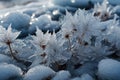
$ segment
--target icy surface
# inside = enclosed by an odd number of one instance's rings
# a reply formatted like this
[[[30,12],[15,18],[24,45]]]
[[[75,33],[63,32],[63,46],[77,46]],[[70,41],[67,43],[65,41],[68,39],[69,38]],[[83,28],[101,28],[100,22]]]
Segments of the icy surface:
[[[71,75],[69,72],[70,71],[66,71],[62,70],[58,72],[57,73],[53,79],[51,80],[69,80]]]
[[[98,67],[98,73],[99,77],[103,80],[120,80],[120,75],[119,77],[120,71],[120,62],[117,61],[112,59],[104,59],[100,61]]]
[[[81,76],[81,80],[95,80],[88,74],[84,74]]]
[[[59,23],[57,21],[53,21],[51,20],[51,16],[46,14],[47,15],[43,15],[37,18],[35,21],[31,22],[31,25],[29,29],[29,33],[31,34],[35,33],[36,29],[36,27],[37,27],[43,31],[44,31],[44,32],[48,30],[51,31],[59,29]]]
[[[11,23],[12,28],[17,30],[20,31],[21,31],[21,35],[19,35],[23,37],[27,35],[28,35],[28,31],[30,20],[30,16],[27,15],[19,12],[11,12],[13,13],[9,13],[5,14],[5,18],[4,16],[3,19],[1,21],[1,25],[3,25],[6,29]]]
[[[22,77],[22,73],[23,73],[20,68],[11,64],[0,64],[0,80],[8,80],[13,78],[13,79],[17,78],[15,79]]]
[[[29,70],[25,75],[24,80],[42,80],[53,77],[55,74],[55,72],[51,69],[48,67],[43,66],[39,65],[39,66],[34,67]]]
[[[70,80],[81,80],[81,78],[79,77],[77,77],[72,79]]]

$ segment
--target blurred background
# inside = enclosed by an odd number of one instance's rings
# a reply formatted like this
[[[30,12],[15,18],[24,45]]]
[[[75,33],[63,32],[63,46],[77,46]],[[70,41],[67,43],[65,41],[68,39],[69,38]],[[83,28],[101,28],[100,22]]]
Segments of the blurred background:
[[[53,28],[56,32],[59,31],[61,25],[60,22],[63,18],[66,13],[66,10],[71,13],[74,14],[78,8],[85,9],[89,11],[87,12],[93,12],[94,10],[94,4],[98,3],[102,3],[104,1],[102,0],[0,0],[0,25],[4,26],[6,29],[11,23],[13,28],[19,31],[22,31],[21,36],[22,38],[28,36],[28,34],[34,34],[36,29],[36,25],[37,26],[43,31],[46,32],[48,30],[52,32],[53,30]],[[99,9],[104,12],[105,12],[104,10],[110,11],[108,9],[112,10],[112,14],[116,13],[119,17],[120,15],[120,0],[108,0],[108,2],[106,1],[105,0],[106,7],[103,7]],[[114,16],[112,15],[110,18],[111,18]],[[109,4],[107,3],[109,2]]]
[[[81,8],[87,7],[91,7],[94,3],[99,2],[101,3],[103,0],[0,0],[0,9],[2,9],[14,6],[19,5],[24,5],[28,4],[32,2],[51,2],[57,5],[64,6],[77,7],[81,7],[79,8],[83,7]],[[107,0],[109,1],[111,5],[115,6],[116,5],[120,5],[120,0]]]

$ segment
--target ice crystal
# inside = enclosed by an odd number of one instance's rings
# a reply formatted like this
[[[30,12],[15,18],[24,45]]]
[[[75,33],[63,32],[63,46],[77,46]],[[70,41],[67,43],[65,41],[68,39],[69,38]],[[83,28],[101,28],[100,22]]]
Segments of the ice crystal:
[[[9,44],[14,42],[18,36],[19,36],[20,32],[13,32],[11,26],[10,24],[7,30],[5,28],[4,29],[2,25],[0,28],[0,42],[2,43]]]

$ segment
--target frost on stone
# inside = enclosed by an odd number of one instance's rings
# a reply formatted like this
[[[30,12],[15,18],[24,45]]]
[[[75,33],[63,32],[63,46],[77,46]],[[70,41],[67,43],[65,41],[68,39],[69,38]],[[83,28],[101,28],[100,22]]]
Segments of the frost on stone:
[[[68,72],[70,71],[66,71],[62,70],[58,72],[57,73],[53,79],[51,80],[69,80],[71,76],[72,75]]]
[[[15,29],[22,32],[21,35],[21,36],[25,37],[24,36],[28,35],[28,31],[30,19],[30,16],[27,15],[19,12],[12,12],[10,13],[6,13],[3,18],[2,21],[1,26],[2,24],[5,28],[9,28],[7,27],[11,24],[13,29]]]
[[[22,73],[23,73],[21,69],[18,67],[14,65],[10,64],[0,64],[0,80],[4,80],[15,79],[22,77]]]
[[[119,77],[120,71],[120,62],[116,60],[112,59],[104,59],[100,61],[98,67],[98,75],[101,80],[120,80],[120,75]]]
[[[51,79],[55,74],[55,72],[50,68],[45,66],[39,65],[30,69],[29,70],[25,75],[24,78],[24,80],[40,80]]]
[[[81,80],[81,78],[79,77],[77,77],[72,79],[70,80]]]
[[[51,32],[54,30],[58,30],[59,28],[59,23],[57,21],[53,21],[51,20],[51,16],[46,14],[45,15],[41,15],[41,16],[37,18],[33,18],[33,22],[32,20],[31,23],[29,24],[31,24],[29,28],[29,32],[30,34],[34,34],[36,30],[36,26],[40,29],[45,32],[49,30]]]
[[[84,74],[81,76],[81,80],[95,80],[88,74]]]

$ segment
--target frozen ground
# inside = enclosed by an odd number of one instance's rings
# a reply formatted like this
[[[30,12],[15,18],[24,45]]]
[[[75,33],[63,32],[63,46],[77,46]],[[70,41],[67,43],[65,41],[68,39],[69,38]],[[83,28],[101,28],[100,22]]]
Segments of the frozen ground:
[[[120,80],[119,73],[120,75],[120,35],[119,37],[120,31],[120,0],[80,0],[0,0],[0,80]]]

